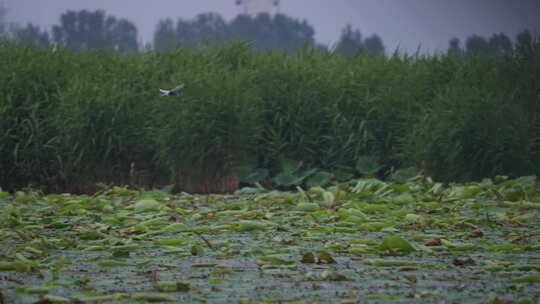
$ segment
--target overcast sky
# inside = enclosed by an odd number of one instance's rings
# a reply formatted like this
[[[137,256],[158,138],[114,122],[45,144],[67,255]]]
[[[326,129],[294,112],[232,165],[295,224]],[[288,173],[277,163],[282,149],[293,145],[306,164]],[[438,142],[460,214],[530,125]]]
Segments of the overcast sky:
[[[347,23],[360,30],[365,37],[375,33],[382,38],[387,49],[392,51],[398,46],[412,53],[420,46],[423,51],[446,50],[450,38],[457,37],[463,40],[472,33],[488,36],[502,31],[514,39],[516,33],[529,28],[534,34],[540,34],[540,0],[281,0],[280,12],[295,18],[304,19],[315,28],[316,33],[315,37],[318,42],[331,45],[337,41],[343,28]],[[190,19],[198,14],[206,12],[217,12],[227,20],[234,18],[240,11],[233,0],[1,0],[8,10],[6,20],[22,24],[30,22],[48,29],[59,22],[60,15],[67,10],[87,9],[91,10],[104,9],[107,14],[130,20],[137,25],[141,42],[151,42],[156,25],[160,19],[169,18],[175,20],[179,18]]]

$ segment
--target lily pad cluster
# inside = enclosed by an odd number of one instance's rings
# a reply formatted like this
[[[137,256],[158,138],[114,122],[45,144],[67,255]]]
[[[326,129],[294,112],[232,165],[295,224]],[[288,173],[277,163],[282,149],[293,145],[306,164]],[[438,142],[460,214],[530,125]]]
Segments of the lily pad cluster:
[[[157,302],[224,303],[460,303],[536,303],[540,294],[540,185],[535,177],[487,179],[477,183],[441,184],[421,175],[402,184],[374,179],[356,179],[327,187],[299,188],[294,191],[243,190],[231,195],[213,195],[172,194],[165,190],[144,191],[116,187],[106,188],[94,195],[46,194],[29,189],[12,193],[2,192],[0,204],[0,303],[134,303]]]

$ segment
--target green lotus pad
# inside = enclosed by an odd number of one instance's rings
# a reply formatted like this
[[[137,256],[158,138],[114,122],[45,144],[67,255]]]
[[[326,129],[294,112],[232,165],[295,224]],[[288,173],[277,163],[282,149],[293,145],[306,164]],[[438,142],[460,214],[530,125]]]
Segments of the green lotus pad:
[[[258,186],[256,192],[231,195],[204,195],[112,188],[93,195],[46,194],[28,189],[14,193],[2,192],[0,208],[0,303],[180,303],[468,303],[533,303],[540,292],[539,276],[540,220],[540,185],[534,178],[504,179],[463,184],[443,184],[420,178],[396,179],[395,183],[369,178],[307,188],[297,187],[295,191],[270,191]],[[376,169],[367,161],[359,164],[365,170]]]

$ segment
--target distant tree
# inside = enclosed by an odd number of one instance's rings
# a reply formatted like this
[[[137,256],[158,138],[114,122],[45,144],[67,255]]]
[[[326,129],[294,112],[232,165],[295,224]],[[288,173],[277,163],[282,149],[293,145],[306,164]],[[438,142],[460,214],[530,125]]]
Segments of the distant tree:
[[[119,20],[111,16],[106,16],[104,10],[99,10],[92,12],[85,10],[80,11],[68,11],[61,15],[60,25],[53,26],[53,39],[60,47],[67,47],[75,51],[87,49],[97,49],[101,48],[117,50],[122,52],[129,51],[135,51],[138,49],[137,38],[137,30],[135,25],[129,21],[124,19]]]
[[[273,17],[267,14],[258,14],[255,18],[245,15],[240,15],[233,19],[229,25],[229,33],[231,38],[247,40],[252,42],[255,47],[262,49],[278,48],[288,52],[292,52],[303,44],[314,45],[314,29],[305,21],[300,21],[279,13]]]
[[[361,32],[357,29],[353,29],[349,23],[342,31],[336,50],[338,52],[347,55],[351,55],[356,53],[362,51],[373,54],[384,54],[385,48],[382,40],[379,36],[375,34],[365,39],[362,38]]]
[[[385,52],[385,48],[381,38],[378,35],[374,34],[364,40],[363,44],[364,49],[369,53],[376,54],[384,54]]]
[[[174,27],[173,21],[169,18],[164,20],[160,20],[154,33],[154,38],[153,40],[154,48],[158,50],[163,50],[169,48],[173,48],[180,44],[179,43],[176,38],[176,30]]]
[[[494,34],[488,39],[478,35],[469,36],[466,41],[465,50],[462,50],[459,39],[454,38],[449,41],[448,55],[456,55],[460,54],[477,55],[508,56],[512,56],[517,55],[523,57],[540,56],[540,36],[534,37],[528,29],[517,34],[515,44],[505,33],[500,33]]]
[[[106,41],[108,42],[108,46],[120,52],[129,52],[138,50],[138,45],[137,38],[138,32],[136,26],[131,22],[125,19],[117,19],[113,17],[108,17],[106,21]]]
[[[198,14],[194,20],[185,20],[179,19],[175,26],[171,19],[160,20],[154,34],[154,47],[159,50],[176,47],[182,45],[198,45],[202,43],[223,43],[227,38],[227,23],[219,14],[211,13]]]
[[[7,10],[4,5],[3,2],[0,2],[0,38],[4,38],[7,35],[5,17],[7,13]]]
[[[450,39],[449,43],[449,47],[447,51],[447,55],[452,56],[459,56],[463,55],[464,52],[461,46],[461,42],[459,38],[453,37],[455,38]]]
[[[49,34],[45,31],[40,29],[40,27],[29,23],[24,27],[22,27],[16,24],[9,24],[9,26],[5,20],[5,17],[7,13],[7,10],[3,3],[4,2],[0,2],[0,39],[10,39],[19,43],[30,44],[35,44],[45,46],[50,44]]]
[[[300,21],[287,16],[283,14],[278,14],[274,16],[273,20],[272,28],[274,31],[273,35],[277,45],[280,48],[290,52],[296,49],[302,45],[308,45],[313,46],[315,42],[314,38],[315,30],[305,20],[300,22]]]
[[[204,42],[217,43],[221,43],[227,40],[228,32],[227,23],[219,14],[215,13],[206,13],[202,14],[199,14],[191,24],[191,30],[187,36],[189,37],[189,41],[195,41],[203,38]],[[177,31],[181,33],[181,28],[177,27]]]
[[[491,54],[504,56],[508,56],[512,55],[513,51],[513,44],[510,38],[503,33],[498,33],[500,34],[493,34],[490,38],[488,42],[490,51]]]
[[[517,54],[524,57],[528,57],[533,56],[535,52],[539,52],[540,50],[538,43],[538,41],[534,41],[533,36],[529,30],[525,30],[517,34],[516,38],[516,42],[515,49]]]
[[[490,46],[488,42],[484,37],[477,35],[472,35],[466,39],[466,50],[467,54],[486,54],[490,53]]]
[[[47,31],[42,31],[39,26],[34,25],[30,23],[25,27],[20,27],[13,24],[10,28],[10,32],[9,36],[15,41],[19,43],[26,44],[33,44],[43,46],[48,46],[50,43],[49,35]]]
[[[248,40],[252,37],[256,37],[261,35],[260,30],[265,27],[260,22],[270,18],[263,18],[259,19],[259,27],[254,26],[254,19],[248,15],[242,14],[234,18],[229,24],[229,31],[234,38]],[[263,43],[265,37],[259,37],[260,43]],[[267,27],[270,24],[266,24]]]
[[[267,14],[260,14],[255,17],[240,15],[228,23],[219,14],[200,14],[193,20],[185,20],[179,19],[174,27],[172,20],[168,19],[159,22],[154,35],[154,46],[158,51],[168,47],[174,47],[187,44],[196,45],[207,42],[220,44],[235,39],[248,40],[256,47],[260,49],[277,48],[287,51],[291,51],[304,44],[314,45],[314,29],[305,21],[301,21],[279,14],[273,17]]]
[[[361,33],[359,30],[353,30],[351,25],[347,24],[345,28],[342,31],[336,50],[338,52],[347,55],[351,55],[361,50],[364,46]]]

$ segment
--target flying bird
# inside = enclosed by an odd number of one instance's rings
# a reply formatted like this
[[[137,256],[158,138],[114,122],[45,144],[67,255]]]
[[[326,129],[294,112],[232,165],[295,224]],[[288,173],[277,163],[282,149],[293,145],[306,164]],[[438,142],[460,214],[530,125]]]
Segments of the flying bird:
[[[169,90],[159,89],[162,96],[176,96],[180,95],[178,93],[184,86],[184,84],[181,84],[179,85],[173,89]]]

